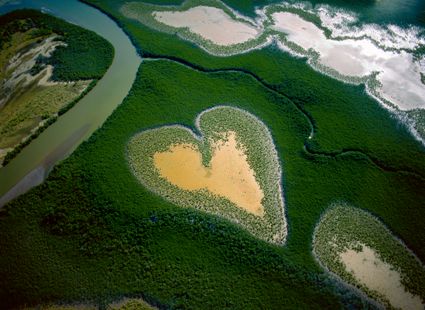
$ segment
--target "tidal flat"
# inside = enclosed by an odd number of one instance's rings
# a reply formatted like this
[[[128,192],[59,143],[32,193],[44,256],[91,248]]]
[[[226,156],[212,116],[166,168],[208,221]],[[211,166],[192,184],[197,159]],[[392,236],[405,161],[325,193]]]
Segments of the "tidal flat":
[[[352,286],[344,285],[317,260],[312,250],[316,225],[335,203],[344,201],[379,218],[390,233],[406,244],[397,255],[383,253],[385,249],[397,249],[397,246],[382,247],[364,242],[377,255],[365,257],[370,261],[380,260],[397,268],[403,286],[413,295],[420,296],[423,286],[420,268],[393,259],[414,256],[413,262],[423,262],[425,257],[423,242],[424,231],[424,148],[396,118],[365,92],[365,86],[345,83],[313,67],[306,57],[296,57],[297,46],[288,44],[284,52],[275,45],[239,45],[235,53],[214,53],[205,42],[194,44],[194,37],[183,37],[180,31],[162,31],[123,15],[121,9],[127,1],[89,0],[118,21],[144,58],[132,89],[125,100],[98,131],[72,155],[53,170],[45,183],[6,206],[0,217],[1,248],[8,256],[0,255],[1,273],[5,288],[2,300],[11,307],[25,303],[37,304],[48,295],[51,302],[88,300],[102,308],[126,295],[145,298],[152,306],[183,308],[281,309],[286,307],[327,309],[358,308],[376,309],[388,302],[375,295],[368,297]],[[147,176],[172,188],[154,167],[153,152],[165,153],[188,142],[202,153],[202,166],[207,167],[214,153],[202,134],[202,122],[197,122],[197,116],[220,105],[244,111],[262,122],[269,132],[280,170],[267,186],[262,177],[256,179],[264,193],[272,187],[281,189],[287,226],[285,243],[266,242],[261,233],[274,230],[259,221],[252,233],[234,219],[199,208],[200,198],[174,201],[186,192],[160,193],[146,184]],[[257,176],[271,175],[258,168],[271,156],[252,156],[260,141],[248,132],[242,140],[247,160]],[[257,24],[255,7],[246,2],[227,1],[221,8],[235,19],[247,16]],[[388,45],[396,44],[414,49],[416,43],[392,26],[398,34],[380,43]],[[207,196],[214,206],[216,201],[226,202],[231,212],[254,218],[258,218],[220,197]],[[131,144],[138,135],[148,138],[151,132],[151,148],[141,147],[131,152]],[[300,5],[301,11],[291,11],[316,25],[320,25]],[[164,129],[169,129],[170,141],[161,145],[155,144]],[[217,113],[210,124],[222,124],[228,113]],[[354,244],[345,251],[354,256],[366,249]],[[154,9],[162,8],[168,11],[175,9],[155,1]],[[177,128],[186,133],[187,139],[176,139]],[[335,11],[324,8],[317,12],[322,17]],[[139,170],[149,167],[147,173],[135,173],[134,162]],[[275,31],[284,46],[285,34]],[[366,236],[383,235],[366,230]],[[384,32],[373,32],[374,41]],[[326,24],[337,18],[326,16]],[[239,130],[235,137],[244,135],[245,130]],[[218,127],[217,133],[229,133]],[[343,263],[337,258],[340,267],[345,270]],[[328,28],[327,39],[333,35]],[[390,29],[377,25],[376,29]]]

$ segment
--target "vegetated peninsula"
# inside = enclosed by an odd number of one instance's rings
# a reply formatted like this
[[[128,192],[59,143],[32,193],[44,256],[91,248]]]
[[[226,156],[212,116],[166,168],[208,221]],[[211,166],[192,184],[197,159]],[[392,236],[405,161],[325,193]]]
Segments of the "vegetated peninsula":
[[[111,44],[104,39],[94,33],[51,16],[33,10],[21,10],[0,17],[0,165],[6,165],[17,153],[43,130],[69,109],[93,87],[106,71],[112,61],[114,52]]]

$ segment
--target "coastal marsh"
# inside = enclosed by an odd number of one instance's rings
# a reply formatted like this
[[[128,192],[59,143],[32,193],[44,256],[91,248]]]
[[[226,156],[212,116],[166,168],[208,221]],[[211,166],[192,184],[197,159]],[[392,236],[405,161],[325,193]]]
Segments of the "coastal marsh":
[[[254,116],[242,110],[224,106],[219,106],[202,112],[195,121],[199,137],[187,128],[179,126],[170,126],[144,131],[134,136],[130,141],[128,147],[128,157],[131,169],[139,181],[149,189],[178,205],[192,207],[229,219],[246,229],[253,235],[270,243],[281,244],[285,242],[287,231],[281,184],[281,171],[276,150],[271,135],[263,123]]]
[[[165,32],[158,32],[120,14],[120,1],[89,1],[98,5],[115,17],[147,59],[143,62],[133,87],[125,101],[98,131],[71,156],[52,172],[46,183],[8,205],[0,215],[1,249],[8,255],[0,255],[3,302],[11,307],[25,303],[37,304],[48,295],[49,300],[78,300],[81,296],[103,305],[127,292],[145,295],[150,303],[172,308],[281,309],[288,305],[293,308],[374,308],[374,305],[328,275],[312,254],[312,238],[315,226],[326,209],[337,200],[347,201],[378,216],[394,234],[402,238],[419,259],[424,260],[424,182],[423,147],[385,110],[365,94],[364,88],[341,83],[312,70],[305,60],[293,57],[272,46],[229,57],[214,57],[190,42]],[[257,117],[267,126],[279,157],[286,215],[289,223],[285,247],[262,241],[225,218],[184,205],[179,205],[149,190],[130,171],[128,161],[128,143],[136,134],[179,124],[193,134],[199,135],[199,129],[193,121],[198,114],[220,103],[241,109]],[[256,13],[245,3],[234,1],[232,6]]]
[[[128,18],[135,20],[154,29],[168,33],[177,35],[186,40],[194,42],[210,53],[225,56],[239,53],[269,43],[266,35],[263,31],[263,27],[254,20],[242,15],[231,9],[222,2],[216,0],[196,1],[190,0],[185,2],[180,6],[168,6],[154,5],[141,2],[129,2],[124,4],[120,9],[121,13]]]
[[[212,0],[195,1],[189,0],[178,6],[165,6],[132,2],[123,4],[119,10],[126,17],[156,30],[179,36],[198,45],[212,55],[225,56],[249,52],[254,49],[261,49],[270,45],[277,45],[282,52],[288,52],[296,57],[307,57],[309,64],[317,71],[348,83],[365,85],[368,94],[396,116],[400,122],[408,126],[413,136],[424,143],[422,119],[418,120],[406,112],[418,109],[425,109],[425,89],[422,82],[422,77],[425,73],[423,65],[425,57],[420,51],[425,42],[420,30],[415,27],[407,30],[391,25],[367,25],[360,29],[353,26],[356,17],[346,13],[332,12],[329,8],[320,6],[312,8],[306,4],[271,4],[257,9],[255,19],[245,16],[230,8],[223,2]],[[238,36],[243,31],[243,36]]]
[[[49,16],[35,11],[25,10],[11,13],[0,17],[1,35],[0,46],[0,166],[5,165],[44,130],[79,101],[96,83],[106,70],[112,58],[113,50],[109,43],[92,33]],[[92,54],[97,54],[98,61],[91,61]],[[72,52],[77,52],[84,57],[75,57]],[[85,37],[90,42],[80,43]],[[84,69],[78,66],[82,61],[84,65]]]
[[[312,257],[311,248],[314,227],[321,214],[336,197],[351,201],[380,215],[395,232],[409,242],[410,248],[421,257],[422,211],[421,181],[405,173],[383,171],[362,156],[348,153],[334,158],[306,153],[303,149],[304,140],[310,135],[310,125],[292,102],[262,85],[248,75],[239,72],[221,73],[205,73],[169,60],[143,61],[131,93],[100,130],[51,173],[44,184],[6,206],[0,225],[3,236],[1,249],[8,252],[7,256],[0,256],[0,261],[7,269],[0,269],[3,281],[8,284],[4,300],[7,304],[38,303],[39,298],[53,286],[56,295],[51,300],[76,300],[83,295],[91,300],[102,301],[126,292],[143,293],[150,304],[169,305],[178,304],[191,308],[200,308],[206,305],[221,309],[228,303],[239,310],[264,306],[280,310],[286,303],[297,307],[340,308],[348,305],[360,308],[370,304],[345,287],[335,284]],[[128,155],[128,142],[139,133],[144,133],[173,124],[182,124],[188,135],[200,133],[193,121],[199,114],[221,102],[245,111],[261,120],[270,130],[282,170],[282,185],[285,202],[285,217],[289,220],[287,240],[284,246],[265,242],[226,218],[197,210],[187,205],[177,205],[141,185],[129,168]],[[35,270],[43,270],[39,277],[29,277]],[[32,237],[28,242],[21,240],[22,233]],[[31,262],[25,262],[26,255],[31,255]],[[19,293],[8,293],[13,286]],[[30,288],[35,285],[41,288],[36,291]],[[65,276],[68,283],[60,284]],[[24,277],[26,281],[13,282]]]
[[[316,257],[325,268],[345,281],[363,291],[370,297],[377,300],[388,307],[396,309],[423,309],[425,302],[425,268],[418,258],[377,219],[365,211],[343,204],[339,204],[331,207],[324,213],[316,227],[313,242],[313,251]]]

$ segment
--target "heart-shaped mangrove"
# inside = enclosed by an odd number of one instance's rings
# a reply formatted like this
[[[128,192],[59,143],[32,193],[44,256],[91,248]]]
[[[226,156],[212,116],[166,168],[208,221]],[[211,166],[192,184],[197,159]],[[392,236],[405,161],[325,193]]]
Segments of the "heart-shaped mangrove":
[[[128,157],[131,169],[139,181],[147,188],[179,206],[196,208],[228,219],[240,225],[259,238],[277,244],[284,244],[287,232],[281,184],[281,172],[278,156],[270,133],[267,128],[259,119],[245,111],[227,106],[219,106],[202,112],[196,119],[196,129],[200,132],[199,136],[191,130],[180,125],[166,126],[141,132],[132,137],[128,145]]]

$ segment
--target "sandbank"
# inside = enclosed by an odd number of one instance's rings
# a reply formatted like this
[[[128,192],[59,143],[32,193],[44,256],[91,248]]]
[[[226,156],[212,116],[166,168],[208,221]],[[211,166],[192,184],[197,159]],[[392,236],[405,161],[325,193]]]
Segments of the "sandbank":
[[[385,263],[373,249],[367,246],[362,244],[362,250],[358,251],[351,249],[347,249],[343,252],[339,254],[341,260],[345,266],[347,271],[351,274],[361,283],[369,289],[378,293],[386,298],[394,308],[409,309],[424,309],[424,305],[422,302],[420,297],[407,292],[404,286],[401,282],[401,275],[389,264]]]
[[[195,145],[187,144],[180,144],[172,146],[167,152],[158,152],[154,154],[154,162],[161,176],[182,189],[191,191],[195,190],[206,189],[214,194],[228,199],[244,210],[258,216],[263,216],[264,212],[264,208],[261,203],[264,195],[260,187],[255,178],[253,169],[249,166],[246,155],[242,149],[237,147],[236,133],[228,131],[225,135],[225,140],[216,141],[212,146],[213,152],[209,168],[202,165],[202,156],[198,149]]]
[[[260,34],[260,30],[247,23],[240,21],[234,19],[221,9],[215,7],[205,6],[197,6],[184,11],[154,11],[152,14],[157,21],[172,27],[181,28],[185,28],[207,40],[211,41],[215,44],[225,46],[243,43],[254,39]]]

